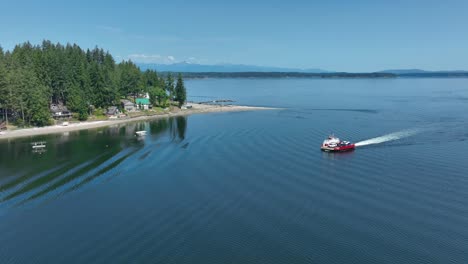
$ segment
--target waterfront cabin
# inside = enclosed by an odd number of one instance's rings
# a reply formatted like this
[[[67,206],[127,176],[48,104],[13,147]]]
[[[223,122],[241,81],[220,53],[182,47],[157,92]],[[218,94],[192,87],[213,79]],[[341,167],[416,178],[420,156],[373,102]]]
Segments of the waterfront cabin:
[[[136,110],[136,107],[134,103],[129,100],[123,99],[121,101],[122,110],[123,109],[128,112],[132,112]]]
[[[142,110],[148,110],[150,107],[150,103],[149,98],[136,98],[136,103],[137,109]]]
[[[50,112],[52,113],[52,117],[55,119],[69,119],[72,117],[72,113],[66,108],[68,107],[58,104],[52,104],[50,107]]]
[[[112,107],[108,107],[107,110],[106,115],[109,117],[118,117],[120,113],[119,109],[115,106],[110,106]]]

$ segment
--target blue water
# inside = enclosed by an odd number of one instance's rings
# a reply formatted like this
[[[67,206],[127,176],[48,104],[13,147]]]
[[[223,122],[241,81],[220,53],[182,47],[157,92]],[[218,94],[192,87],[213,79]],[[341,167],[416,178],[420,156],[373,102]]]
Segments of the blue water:
[[[0,142],[0,263],[329,263],[468,263],[468,166],[468,79],[207,79],[186,81],[190,100],[203,101],[225,98],[235,100],[239,104],[276,107],[281,109],[261,111],[205,114],[122,125],[109,128],[12,140]],[[322,153],[318,148],[329,132],[356,143],[382,137],[389,140],[358,147],[353,153]],[[47,148],[45,153],[31,153],[29,141],[47,140]],[[149,135],[139,141],[132,134],[137,130],[147,130]],[[400,137],[385,136],[394,133]]]

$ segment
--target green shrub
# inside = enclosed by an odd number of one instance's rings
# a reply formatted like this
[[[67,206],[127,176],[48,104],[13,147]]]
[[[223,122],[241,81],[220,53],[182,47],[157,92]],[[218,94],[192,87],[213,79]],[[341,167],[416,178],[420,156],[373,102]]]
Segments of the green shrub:
[[[96,116],[104,116],[104,110],[102,108],[99,108],[95,109],[95,110],[93,114]]]
[[[23,127],[25,126],[25,122],[22,120],[24,119],[18,118],[15,123],[16,126],[19,127]]]
[[[80,111],[78,114],[78,120],[82,121],[86,121],[88,118],[88,113],[85,111]]]

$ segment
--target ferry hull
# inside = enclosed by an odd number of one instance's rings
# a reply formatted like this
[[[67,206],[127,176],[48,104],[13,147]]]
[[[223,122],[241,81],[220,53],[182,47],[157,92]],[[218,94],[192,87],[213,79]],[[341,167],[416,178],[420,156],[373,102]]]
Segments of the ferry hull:
[[[322,151],[331,152],[340,152],[351,151],[355,149],[355,145],[353,144],[345,146],[330,147],[326,146],[322,146],[321,149]]]

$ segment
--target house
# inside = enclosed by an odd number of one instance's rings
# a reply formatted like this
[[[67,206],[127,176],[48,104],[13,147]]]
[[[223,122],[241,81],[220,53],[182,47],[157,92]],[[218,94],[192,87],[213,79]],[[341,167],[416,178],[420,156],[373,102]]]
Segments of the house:
[[[119,109],[115,106],[110,106],[112,107],[108,107],[107,110],[106,115],[110,117],[113,116],[118,116],[120,113]]]
[[[139,93],[135,96],[138,98],[145,98],[149,99],[150,98],[149,93],[145,92],[147,93]]]
[[[136,103],[137,109],[144,110],[148,110],[150,107],[150,102],[148,98],[136,98]]]
[[[129,100],[127,100],[123,99],[122,101],[121,99],[121,103],[122,109],[123,109],[128,112],[131,112],[136,110],[136,107],[134,103]]]
[[[50,109],[51,114],[52,112],[52,117],[55,119],[70,118],[72,117],[72,113],[66,108],[68,107],[58,104],[51,104]]]

